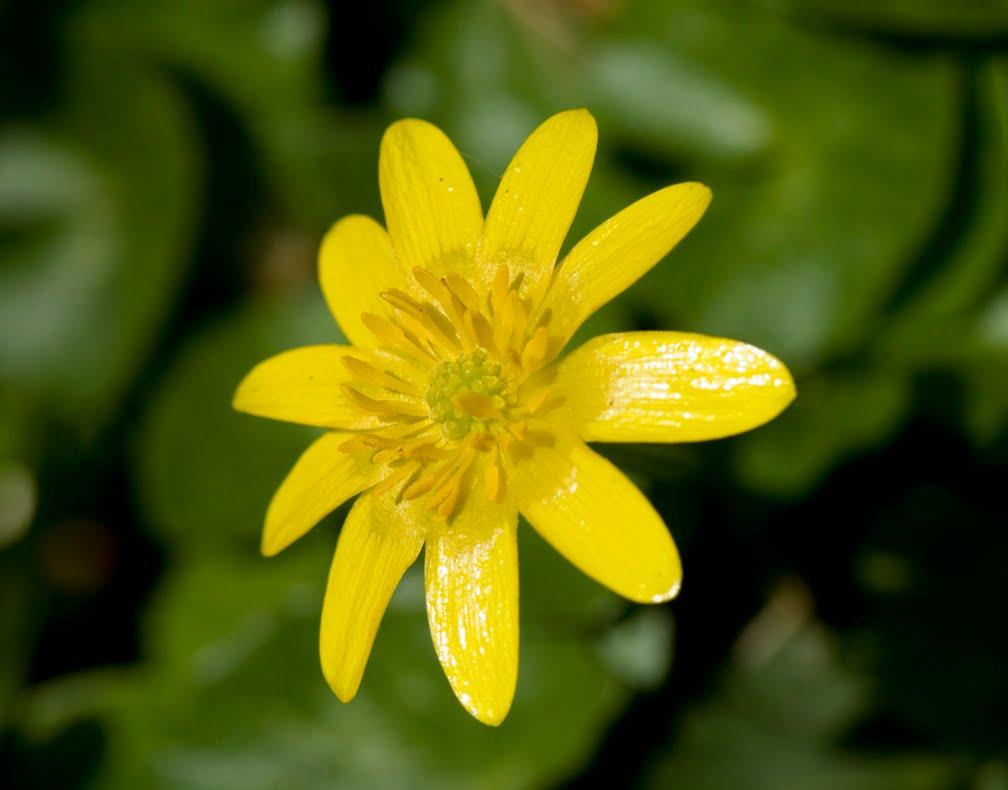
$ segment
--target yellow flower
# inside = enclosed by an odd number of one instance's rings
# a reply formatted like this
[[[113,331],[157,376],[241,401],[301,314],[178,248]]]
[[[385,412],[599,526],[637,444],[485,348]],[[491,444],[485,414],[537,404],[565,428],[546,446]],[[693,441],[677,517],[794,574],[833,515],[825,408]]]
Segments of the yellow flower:
[[[430,123],[411,119],[392,124],[380,143],[379,178],[387,231],[369,217],[354,215],[335,223],[322,242],[319,261],[322,292],[351,346],[319,345],[284,352],[256,366],[239,385],[233,406],[247,413],[329,429],[299,459],[268,507],[261,551],[271,557],[297,539],[341,503],[358,494],[337,542],[322,613],[320,652],[324,675],[341,701],[356,695],[382,614],[402,575],[425,547],[425,584],[429,625],[438,658],[460,703],[481,722],[498,725],[509,711],[516,684],[518,660],[518,513],[580,570],[632,601],[660,603],[676,595],[682,578],[678,552],[660,516],[633,484],[585,442],[688,442],[727,436],[755,427],[777,415],[796,394],[788,370],[768,353],[740,342],[677,332],[635,332],[599,336],[558,361],[558,354],[585,319],[649,270],[694,226],[710,202],[709,189],[687,182],[657,191],[605,221],[555,264],[588,178],[596,148],[597,126],[587,110],[555,114],[522,145],[503,177],[486,217],[465,164],[447,137]]]

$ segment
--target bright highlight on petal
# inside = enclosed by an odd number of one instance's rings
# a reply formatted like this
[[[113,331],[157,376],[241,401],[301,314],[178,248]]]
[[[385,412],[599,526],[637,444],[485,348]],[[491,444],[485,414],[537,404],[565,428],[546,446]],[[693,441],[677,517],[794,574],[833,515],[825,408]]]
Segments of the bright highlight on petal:
[[[563,402],[552,416],[575,430],[584,440],[608,442],[691,442],[728,436],[752,429],[777,416],[793,399],[796,391],[790,373],[779,360],[758,348],[736,341],[693,334],[670,332],[616,333],[591,340],[560,362],[552,392]]]
[[[357,500],[342,529],[330,571],[323,608],[320,636],[320,655],[323,672],[331,688],[340,700],[346,702],[355,697],[381,619],[401,577],[418,556],[424,537],[422,528],[409,519],[409,508],[397,507],[390,497],[367,494]]]
[[[544,304],[544,310],[550,314],[550,325],[556,334],[568,339],[589,315],[631,285],[667,254],[698,222],[712,199],[710,190],[701,183],[684,183],[662,189],[638,201],[603,223],[571,249],[558,268]]]
[[[390,235],[400,261],[406,271],[422,266],[437,275],[454,272],[470,278],[473,272],[473,256],[481,230],[483,218],[479,199],[466,165],[453,145],[440,129],[424,121],[408,119],[393,123],[382,138],[379,161],[379,179],[382,202]]]
[[[458,700],[479,721],[496,726],[506,717],[516,689],[519,645],[517,523],[519,511],[548,542],[585,573],[633,602],[662,603],[677,594],[682,575],[678,551],[662,519],[638,489],[611,463],[587,447],[586,441],[684,442],[725,436],[755,427],[780,413],[795,395],[793,380],[784,365],[766,352],[736,341],[672,332],[641,332],[597,337],[557,363],[557,355],[584,319],[647,272],[691,229],[710,203],[710,190],[696,182],[672,186],[645,197],[598,227],[555,264],[591,171],[598,131],[587,110],[555,114],[534,131],[509,164],[486,218],[463,158],[440,130],[425,121],[407,119],[391,125],[380,143],[379,180],[388,233],[376,221],[357,215],[336,222],[323,241],[319,257],[320,283],[333,314],[354,346],[316,346],[280,353],[255,367],[240,384],[233,400],[236,410],[331,429],[304,453],[274,496],[267,513],[262,549],[268,556],[282,550],[350,497],[360,494],[343,527],[332,563],[322,615],[320,653],[324,675],[338,698],[346,702],[357,693],[381,617],[402,576],[426,543],[425,579],[428,619],[435,653]]]
[[[624,597],[643,603],[663,602],[673,597],[679,590],[682,574],[678,552],[662,519],[638,489],[615,466],[576,439],[537,448],[516,474],[515,490],[521,512],[538,532],[565,557],[585,573]]]
[[[597,127],[591,115],[585,110],[571,110],[553,116],[536,129],[515,155],[502,178],[487,216],[480,261],[482,282],[490,282],[499,264],[508,265],[513,273],[523,275],[524,294],[537,304],[548,284],[562,244],[576,212],[591,170],[597,142]]]
[[[513,508],[489,503],[477,491],[471,507],[464,507],[450,525],[439,525],[430,533],[425,554],[425,577],[428,618],[436,652],[452,688],[460,702],[475,717],[486,724],[499,725],[509,710],[516,686],[518,667],[518,564],[516,538],[517,514]]]

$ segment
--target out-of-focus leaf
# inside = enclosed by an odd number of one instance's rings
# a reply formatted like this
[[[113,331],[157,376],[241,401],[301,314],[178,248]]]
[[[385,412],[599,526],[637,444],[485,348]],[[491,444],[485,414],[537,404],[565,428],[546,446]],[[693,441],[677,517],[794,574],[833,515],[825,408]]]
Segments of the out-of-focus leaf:
[[[839,663],[824,631],[813,625],[805,625],[770,654],[753,661],[738,656],[711,697],[688,711],[679,736],[653,769],[647,786],[657,788],[679,786],[699,790],[726,790],[743,787],[753,790],[866,790],[939,790],[947,787],[956,775],[956,765],[921,756],[864,757],[837,747],[836,741],[865,709],[869,697],[866,683]]]
[[[241,378],[256,364],[267,357],[298,346],[343,341],[318,292],[314,290],[270,304],[254,304],[233,317],[196,334],[184,348],[166,375],[145,419],[138,446],[139,493],[155,527],[181,549],[227,546],[257,547],[268,501],[294,462],[318,431],[241,414],[231,408],[231,398]]]
[[[1008,741],[1008,719],[1002,713],[1008,700],[1008,631],[991,624],[990,613],[1008,610],[1008,587],[1003,582],[1003,568],[1008,566],[1008,533],[1004,529],[1003,471],[995,462],[986,464],[958,437],[928,446],[921,441],[918,457],[891,471],[891,485],[881,486],[872,508],[864,510],[866,537],[860,544],[859,564],[875,570],[865,575],[865,614],[861,622],[861,640],[877,683],[876,706],[891,723],[925,742],[945,744],[950,753],[962,751],[985,758],[1000,758]]]
[[[1008,227],[1003,220],[1008,208],[1008,180],[1003,177],[1008,167],[1008,67],[1003,63],[993,63],[978,71],[974,105],[967,110],[974,114],[972,147],[964,164],[962,189],[968,190],[957,206],[957,221],[950,249],[923,252],[928,258],[935,254],[941,256],[931,277],[921,277],[922,283],[884,326],[875,343],[879,356],[894,360],[910,358],[919,364],[928,353],[920,345],[930,343],[929,330],[937,330],[950,321],[960,320],[988,297],[1008,259]]]
[[[968,36],[986,37],[1008,31],[1008,2],[999,0],[761,0],[762,4],[775,10],[785,10],[854,27],[900,34],[942,36]]]
[[[846,456],[879,444],[892,434],[905,414],[909,401],[908,383],[900,372],[864,372],[844,375],[828,375],[803,381],[798,398],[779,419],[738,440],[735,445],[735,467],[741,481],[751,488],[785,496],[796,496],[809,490],[823,478],[837,462]]]
[[[624,38],[649,35],[668,45],[668,58],[703,64],[711,79],[743,94],[766,117],[771,136],[765,153],[747,168],[707,166],[689,174],[711,184],[715,199],[707,215],[679,250],[634,292],[665,320],[717,335],[740,337],[771,350],[795,366],[864,338],[872,320],[942,208],[952,163],[954,129],[949,120],[954,97],[950,66],[937,58],[923,61],[862,42],[826,36],[750,6],[719,0],[683,0],[672,4],[635,6],[621,27]],[[676,102],[678,97],[654,85],[655,103]],[[803,63],[803,68],[780,69],[781,63]],[[916,133],[909,137],[901,132],[910,124]]]
[[[631,687],[645,689],[657,687],[664,678],[671,662],[673,630],[671,621],[662,610],[651,608],[644,608],[637,611],[630,617],[613,628],[605,635],[599,646],[600,653],[610,670],[625,683]]]
[[[195,206],[196,164],[193,158],[191,130],[175,93],[161,80],[117,60],[94,57],[77,65],[70,106],[56,132],[28,130],[7,133],[0,141],[0,240],[5,260],[0,276],[0,385],[9,397],[20,398],[27,415],[50,414],[92,431],[99,425],[121,394],[150,345],[184,269]]]
[[[143,786],[213,788],[220,786],[314,788],[377,786],[385,788],[472,787],[472,777],[498,788],[545,786],[582,762],[626,692],[606,673],[590,644],[573,633],[531,626],[523,630],[521,678],[513,712],[499,729],[489,729],[472,720],[456,703],[437,663],[427,630],[419,569],[409,572],[382,625],[360,695],[347,706],[334,699],[317,667],[317,632],[327,553],[295,551],[269,561],[207,555],[193,559],[171,577],[160,598],[150,629],[154,650],[152,664],[129,693],[106,696],[110,761],[98,783],[106,788]]]
[[[127,50],[193,82],[236,114],[260,156],[264,176],[272,192],[293,215],[318,230],[344,213],[377,207],[376,158],[382,123],[376,114],[336,112],[323,104],[322,58],[327,21],[325,7],[314,0],[219,0],[209,3],[198,0],[155,0],[139,5],[128,0],[96,0],[85,5],[77,22],[81,36],[97,45]]]

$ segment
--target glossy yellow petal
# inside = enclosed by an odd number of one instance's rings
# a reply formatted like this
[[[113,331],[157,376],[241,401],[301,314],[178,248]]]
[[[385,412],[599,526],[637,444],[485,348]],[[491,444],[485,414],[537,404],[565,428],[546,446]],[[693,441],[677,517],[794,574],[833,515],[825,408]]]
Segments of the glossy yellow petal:
[[[466,710],[483,723],[497,726],[509,710],[516,686],[518,663],[518,564],[516,541],[517,512],[511,507],[489,503],[481,491],[474,491],[450,523],[437,526],[430,533],[425,553],[425,577],[428,618],[436,652],[455,694]]]
[[[490,282],[499,265],[506,263],[512,276],[523,274],[522,293],[537,305],[547,285],[562,244],[578,207],[591,170],[597,143],[597,127],[590,113],[583,109],[563,112],[553,116],[537,128],[521,147],[511,162],[500,183],[488,213],[480,256],[480,269],[484,284]]]
[[[337,345],[320,345],[294,349],[268,358],[253,368],[240,383],[233,399],[233,407],[240,411],[263,417],[321,427],[351,429],[370,429],[384,424],[381,419],[358,408],[346,395],[341,387],[351,383],[370,395],[373,391],[353,379],[344,361],[347,356],[368,361],[384,369],[390,369],[407,381],[417,374],[400,359],[384,352]],[[392,395],[396,399],[406,400],[406,395]]]
[[[470,279],[474,271],[473,258],[482,225],[482,209],[469,172],[459,153],[441,130],[429,123],[414,118],[392,123],[382,139],[379,163],[379,184],[388,230],[400,261],[407,272],[420,265],[438,275],[455,272]]]
[[[394,253],[391,242],[385,230],[371,218],[361,215],[352,215],[342,219],[332,226],[324,238],[319,253],[319,278],[326,301],[345,335],[355,346],[375,346],[375,337],[362,323],[361,314],[365,312],[384,312],[385,305],[380,296],[382,291],[403,287],[406,278]]]
[[[662,189],[636,202],[599,226],[575,246],[559,265],[544,302],[544,310],[549,310],[551,326],[555,334],[567,339],[589,315],[631,285],[667,254],[700,219],[710,202],[710,189],[699,183],[684,183]]]
[[[513,476],[513,490],[522,513],[539,533],[564,556],[585,573],[621,595],[635,601],[656,603],[668,600],[677,593],[681,582],[681,568],[677,549],[661,518],[640,491],[614,466],[577,439],[570,437],[535,449],[529,458],[517,464]]]
[[[613,334],[592,339],[559,363],[556,381],[550,393],[563,403],[549,416],[569,426],[587,441],[622,442],[690,442],[729,436],[757,427],[775,417],[795,398],[795,387],[790,373],[780,361],[765,351],[737,341],[678,332],[638,332]]]
[[[369,452],[349,454],[339,450],[340,446],[350,438],[351,434],[340,432],[331,432],[316,440],[300,457],[275,494],[267,511],[261,547],[263,555],[273,556],[298,539],[329,513],[351,497],[363,491],[379,479],[383,468],[371,463]]]
[[[416,509],[396,504],[393,498],[387,493],[382,495],[364,494],[357,500],[342,529],[330,571],[323,608],[320,636],[320,655],[323,672],[331,688],[340,700],[346,702],[356,695],[379,624],[391,597],[402,576],[417,557],[424,541],[424,529],[411,516]]]

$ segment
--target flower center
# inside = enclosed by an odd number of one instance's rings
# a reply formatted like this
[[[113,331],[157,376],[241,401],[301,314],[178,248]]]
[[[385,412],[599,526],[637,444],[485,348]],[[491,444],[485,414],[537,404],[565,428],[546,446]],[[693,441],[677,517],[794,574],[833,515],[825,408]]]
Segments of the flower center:
[[[413,373],[382,364],[380,356],[370,360],[350,353],[341,359],[351,379],[340,387],[347,401],[380,424],[354,434],[339,446],[345,453],[368,453],[373,464],[384,467],[382,480],[371,489],[374,494],[395,490],[398,501],[422,499],[426,508],[445,522],[454,515],[467,484],[479,475],[487,499],[500,502],[506,488],[505,453],[516,444],[537,441],[527,423],[550,407],[548,386],[529,391],[528,380],[557,350],[544,320],[534,318],[530,303],[519,294],[519,280],[512,281],[506,266],[499,266],[487,292],[481,297],[463,277],[451,273],[439,278],[421,267],[413,270],[417,289],[382,291],[381,296],[390,309],[383,315],[365,313],[360,316],[386,357],[398,357]]]
[[[475,428],[484,427],[503,416],[503,411],[511,404],[507,395],[507,382],[502,373],[502,365],[489,358],[484,349],[477,349],[454,360],[442,362],[432,369],[425,397],[431,420],[439,425],[446,438],[453,440],[462,439]]]

